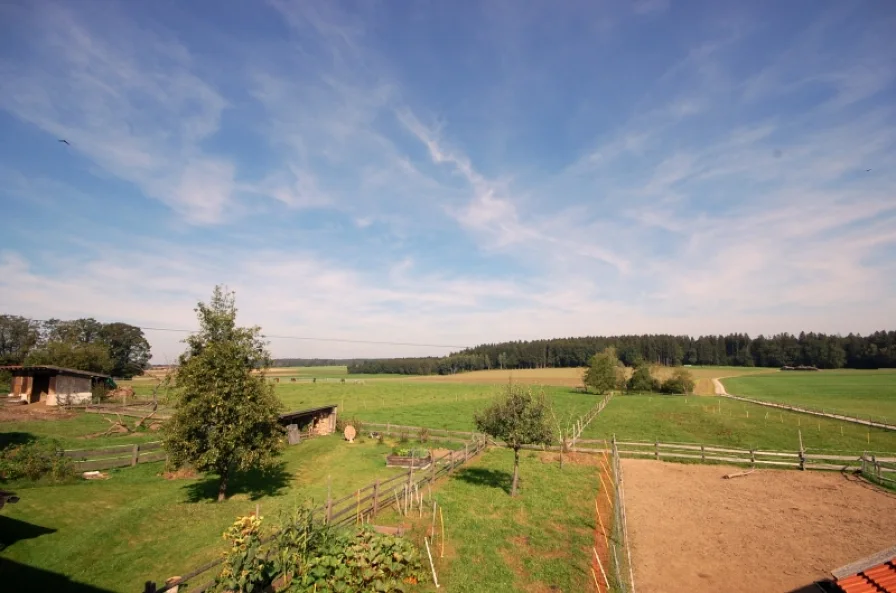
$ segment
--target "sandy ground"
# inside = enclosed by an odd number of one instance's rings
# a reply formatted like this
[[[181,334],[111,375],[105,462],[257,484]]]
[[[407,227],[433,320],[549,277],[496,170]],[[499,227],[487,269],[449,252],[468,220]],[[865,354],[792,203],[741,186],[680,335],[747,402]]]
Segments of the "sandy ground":
[[[838,473],[761,470],[745,477],[725,481],[721,476],[744,469],[725,466],[688,465],[645,460],[622,460],[625,494],[637,590],[641,593],[793,592],[821,578],[829,578],[833,569],[896,544],[896,497],[855,479]]]

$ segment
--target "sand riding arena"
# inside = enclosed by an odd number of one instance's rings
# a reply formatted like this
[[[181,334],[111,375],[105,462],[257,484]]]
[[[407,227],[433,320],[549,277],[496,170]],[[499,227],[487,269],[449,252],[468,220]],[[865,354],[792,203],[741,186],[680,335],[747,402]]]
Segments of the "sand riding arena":
[[[739,479],[723,479],[723,475],[744,470],[731,466],[684,464],[625,458],[622,462],[635,581],[638,593],[669,593],[764,592],[797,593],[815,581],[830,576],[831,570],[896,543],[896,495],[871,485],[848,473],[761,469]]]

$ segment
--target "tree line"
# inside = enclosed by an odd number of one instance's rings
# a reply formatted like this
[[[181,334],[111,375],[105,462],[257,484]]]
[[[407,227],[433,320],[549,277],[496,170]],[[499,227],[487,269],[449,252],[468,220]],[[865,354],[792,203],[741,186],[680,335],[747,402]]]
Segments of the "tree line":
[[[865,336],[850,333],[846,336],[802,332],[798,335],[782,333],[767,337],[762,335],[752,338],[747,334],[713,335],[696,337],[660,334],[609,336],[595,336],[484,344],[443,357],[368,360],[349,365],[349,373],[443,374],[484,369],[513,369],[587,366],[592,355],[609,347],[615,348],[619,358],[626,366],[633,367],[642,362],[672,366],[686,365],[779,367],[804,365],[827,369],[846,368],[896,368],[896,331],[878,331]]]
[[[0,314],[0,365],[51,365],[107,374],[117,377],[130,378],[141,373],[147,368],[150,357],[150,345],[139,327],[119,322],[103,323],[91,318],[68,320],[51,319],[44,321],[34,320],[19,316]]]

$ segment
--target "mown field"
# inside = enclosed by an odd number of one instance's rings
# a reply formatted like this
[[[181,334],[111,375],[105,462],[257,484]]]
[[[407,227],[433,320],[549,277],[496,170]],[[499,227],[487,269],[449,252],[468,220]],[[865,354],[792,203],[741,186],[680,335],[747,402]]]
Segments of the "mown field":
[[[315,383],[279,384],[275,390],[287,409],[298,409],[327,404],[339,405],[339,414],[344,418],[458,430],[473,430],[473,414],[488,404],[500,391],[500,387],[493,385],[471,385],[451,383],[392,381],[380,381],[362,384]],[[542,389],[559,417],[580,416],[597,402],[596,396],[577,392],[569,388],[548,386]]]
[[[896,424],[896,368],[875,370],[828,370],[817,372],[779,372],[769,375],[754,376],[725,379],[723,383],[729,393],[776,403],[784,403],[849,415],[858,415],[863,418],[869,417]]]
[[[440,559],[440,542],[436,543],[435,559],[442,591],[453,593],[514,593],[520,591],[591,591],[591,552],[596,524],[594,501],[601,494],[596,457],[583,455],[569,456],[561,471],[556,454],[527,451],[521,457],[521,491],[517,499],[509,496],[512,466],[512,452],[504,449],[491,449],[438,485],[433,495],[442,508],[446,529],[445,557]],[[388,512],[379,516],[378,523],[386,525],[402,524],[422,527],[421,532],[431,523],[427,514],[420,521]],[[420,589],[435,592],[436,588],[430,584]]]
[[[615,397],[584,431],[583,438],[611,438],[615,434],[618,440],[652,441],[725,445],[739,448],[795,451],[799,450],[799,434],[806,449],[815,450],[860,452],[865,451],[896,452],[896,432],[864,427],[860,425],[802,414],[776,410],[721,397],[649,395],[626,395]]]
[[[161,580],[184,572],[216,556],[221,549],[221,534],[236,516],[249,514],[259,503],[263,515],[275,521],[279,513],[309,500],[325,501],[329,478],[334,496],[342,496],[381,477],[387,477],[401,470],[385,468],[384,457],[392,448],[370,441],[350,444],[332,435],[285,449],[278,471],[265,475],[242,476],[233,486],[231,498],[222,503],[215,502],[216,483],[212,478],[167,479],[161,476],[164,463],[150,463],[108,472],[111,478],[103,481],[78,481],[65,485],[5,484],[22,498],[17,504],[6,506],[0,515],[0,541],[5,546],[0,555],[0,589],[7,591],[83,591],[73,586],[60,588],[52,572],[106,591],[131,592],[142,591],[145,579]]]

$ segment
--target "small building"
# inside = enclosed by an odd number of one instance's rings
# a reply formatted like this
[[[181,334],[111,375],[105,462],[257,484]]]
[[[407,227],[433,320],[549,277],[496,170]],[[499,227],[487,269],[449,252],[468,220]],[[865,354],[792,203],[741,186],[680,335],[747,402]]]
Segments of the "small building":
[[[111,377],[103,374],[48,365],[23,366],[18,364],[17,365],[0,366],[0,370],[9,371],[12,375],[12,389],[9,397],[18,397],[25,403],[36,403],[42,401],[48,406],[71,405],[90,403],[95,385],[110,383]]]
[[[336,431],[337,407],[335,404],[293,411],[281,414],[280,421],[284,426],[296,425],[300,432],[310,432],[315,435],[321,436],[331,434]]]

